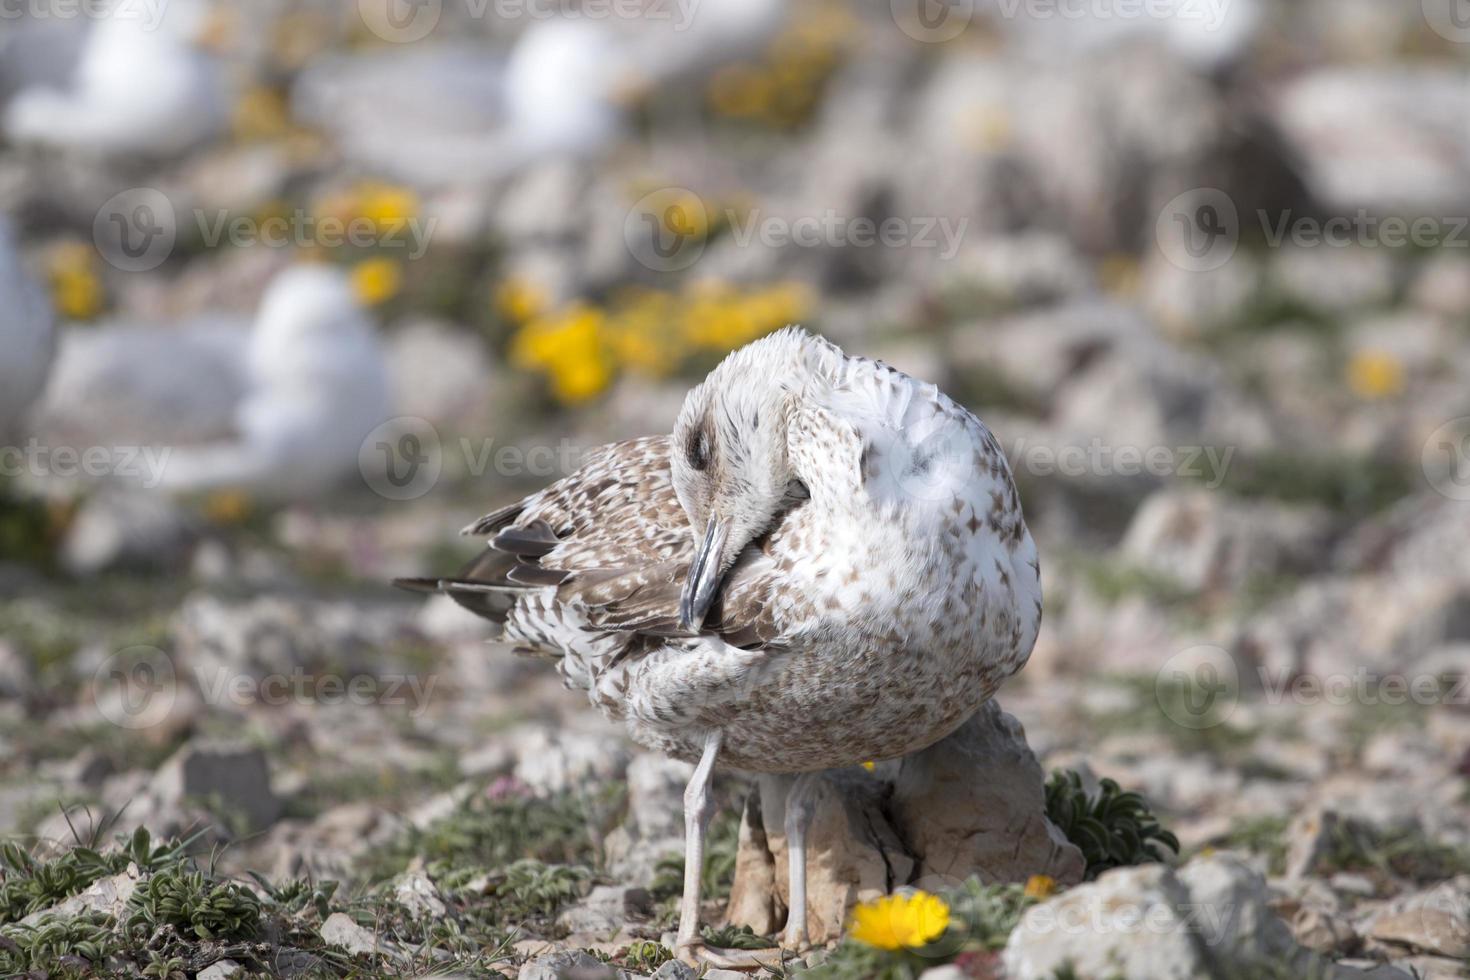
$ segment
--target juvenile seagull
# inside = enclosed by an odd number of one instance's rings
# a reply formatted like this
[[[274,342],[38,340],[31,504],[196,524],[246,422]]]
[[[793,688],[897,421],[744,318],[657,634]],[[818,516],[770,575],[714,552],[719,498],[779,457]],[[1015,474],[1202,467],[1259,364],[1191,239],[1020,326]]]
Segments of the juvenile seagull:
[[[697,764],[685,794],[686,864],[677,946],[687,958],[698,945],[700,876],[715,764],[761,773],[797,774],[786,809],[791,901],[784,942],[800,949],[806,932],[804,840],[813,772],[904,755],[935,743],[969,718],[1030,655],[1041,617],[1039,565],[1007,463],[993,435],[977,418],[936,389],[874,360],[853,357],[797,328],[787,328],[728,356],[686,399],[673,433],[602,447],[574,474],[473,524],[466,532],[491,536],[488,550],[455,578],[404,581],[406,587],[444,592],[502,626],[505,639],[556,659],[563,678],[645,746]]]

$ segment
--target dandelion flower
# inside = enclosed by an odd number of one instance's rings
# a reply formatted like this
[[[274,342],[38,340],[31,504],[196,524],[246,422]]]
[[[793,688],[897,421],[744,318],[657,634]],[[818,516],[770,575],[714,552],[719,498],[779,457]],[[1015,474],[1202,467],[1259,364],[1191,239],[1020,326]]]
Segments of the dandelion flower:
[[[853,938],[868,945],[885,950],[922,947],[940,937],[948,926],[951,913],[946,903],[936,895],[920,891],[911,893],[891,895],[858,905],[854,910],[850,932]]]
[[[1057,887],[1057,882],[1053,877],[1046,875],[1032,875],[1027,880],[1024,891],[1026,897],[1038,900],[1043,900],[1055,894]]]
[[[1348,366],[1348,384],[1355,394],[1366,400],[1377,400],[1392,397],[1400,393],[1404,386],[1404,373],[1401,363],[1393,356],[1383,351],[1367,350],[1354,355]]]
[[[376,306],[391,300],[400,292],[402,287],[403,271],[401,265],[394,260],[386,258],[374,258],[360,263],[353,269],[352,278],[354,290],[360,302],[368,306]]]

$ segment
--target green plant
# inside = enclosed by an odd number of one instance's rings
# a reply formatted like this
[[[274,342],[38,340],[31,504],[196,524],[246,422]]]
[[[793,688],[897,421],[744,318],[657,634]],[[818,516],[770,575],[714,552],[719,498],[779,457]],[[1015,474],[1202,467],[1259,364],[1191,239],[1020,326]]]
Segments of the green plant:
[[[1081,777],[1075,771],[1058,771],[1053,773],[1046,786],[1046,811],[1049,818],[1082,852],[1087,864],[1086,877],[1090,880],[1110,868],[1171,860],[1179,851],[1179,842],[1173,833],[1163,829],[1140,793],[1124,792],[1112,779],[1102,779],[1098,796],[1089,797],[1082,785]]]
[[[112,930],[112,917],[100,912],[88,912],[73,916],[46,914],[30,925],[10,925],[0,931],[0,974],[11,976],[23,974],[33,969],[48,969],[54,965],[71,966],[100,963],[119,947]]]
[[[967,948],[991,951],[1002,948],[1024,912],[1035,901],[1026,895],[1023,887],[1015,884],[982,884],[978,877],[972,876],[945,896],[950,907],[951,919],[948,938],[950,942],[961,941]]]
[[[674,957],[669,948],[657,942],[649,940],[641,940],[631,944],[625,958],[625,964],[629,969],[644,973],[652,973]]]
[[[583,894],[593,873],[585,867],[561,865],[549,865],[530,859],[516,862],[504,869],[503,879],[496,887],[496,895],[501,898],[503,914],[512,919],[535,917],[550,917],[563,906]]]
[[[208,879],[202,871],[172,867],[153,873],[138,884],[130,900],[125,929],[129,932],[145,932],[150,934],[162,926],[173,926],[179,933],[205,939],[247,939],[255,937],[260,921],[260,902],[249,890],[233,882]]]
[[[728,897],[733,881],[739,841],[740,816],[738,812],[723,812],[712,822],[706,837],[705,861],[702,870],[702,890],[705,895],[714,899],[723,899]],[[671,854],[660,859],[656,864],[654,877],[650,890],[655,898],[661,900],[676,898],[683,892],[684,858],[682,854]]]
[[[773,948],[778,944],[756,933],[748,925],[738,927],[727,925],[719,928],[704,927],[702,935],[706,943],[716,948],[749,950]]]

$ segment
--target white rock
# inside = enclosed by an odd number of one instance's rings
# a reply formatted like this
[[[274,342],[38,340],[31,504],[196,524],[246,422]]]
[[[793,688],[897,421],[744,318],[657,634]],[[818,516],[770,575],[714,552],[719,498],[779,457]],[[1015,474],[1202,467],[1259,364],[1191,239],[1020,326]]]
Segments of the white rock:
[[[323,941],[330,945],[339,947],[353,954],[381,954],[396,959],[402,954],[390,943],[381,939],[371,931],[359,925],[343,912],[337,912],[329,915],[320,928],[319,933]]]
[[[228,980],[243,973],[244,969],[242,965],[232,959],[225,959],[216,962],[198,973],[197,980]]]

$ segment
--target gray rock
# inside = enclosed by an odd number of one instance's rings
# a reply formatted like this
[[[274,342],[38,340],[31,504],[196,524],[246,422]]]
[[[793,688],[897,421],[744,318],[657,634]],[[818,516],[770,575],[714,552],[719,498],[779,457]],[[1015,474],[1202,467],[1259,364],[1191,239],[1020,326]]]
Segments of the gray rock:
[[[1080,980],[1104,980],[1116,976],[1148,978],[1152,980],[1196,980],[1209,975],[1207,961],[1186,919],[1189,893],[1172,872],[1160,865],[1110,870],[1094,882],[1076,887],[1026,912],[1008,940],[1002,959],[1011,980],[1048,980],[1069,963]]]
[[[411,915],[419,917],[440,917],[446,914],[446,905],[436,886],[427,876],[415,871],[410,871],[402,874],[393,881],[394,898],[408,910]]]
[[[234,960],[226,959],[219,961],[200,971],[197,976],[197,980],[230,980],[244,972],[243,966]]]
[[[1253,579],[1306,572],[1326,563],[1331,522],[1324,510],[1235,501],[1210,490],[1163,490],[1143,502],[1121,545],[1123,558],[1193,590],[1237,590]]]
[[[1285,137],[1303,157],[1315,198],[1347,214],[1360,207],[1379,214],[1418,216],[1465,214],[1470,201],[1470,139],[1463,122],[1470,114],[1470,90],[1461,71],[1448,65],[1443,68],[1331,67],[1299,76],[1286,86],[1277,103],[1276,117]]]
[[[196,530],[182,511],[163,494],[113,489],[94,495],[87,500],[68,529],[60,550],[61,562],[68,571],[77,575],[93,575],[110,570],[176,571],[186,567],[190,550],[196,538]]]
[[[694,980],[699,974],[692,967],[678,960],[670,960],[659,967],[652,976],[656,980]]]
[[[402,954],[393,944],[381,939],[373,932],[359,925],[344,913],[338,912],[330,914],[320,927],[319,933],[323,941],[330,945],[339,947],[353,954],[385,955],[395,959],[401,958]]]
[[[141,877],[137,865],[129,864],[128,868],[119,874],[100,879],[78,894],[68,898],[47,909],[39,910],[21,919],[21,926],[32,925],[46,915],[71,917],[90,911],[102,912],[119,919],[123,915]]]
[[[1300,814],[1291,821],[1286,831],[1287,851],[1285,871],[1288,878],[1302,878],[1315,873],[1334,847],[1337,837],[1345,828],[1344,822],[1334,811],[1318,807]]]
[[[1372,939],[1421,953],[1470,961],[1470,876],[1461,876],[1428,890],[1397,899],[1371,920],[1367,932]]]
[[[519,974],[520,980],[616,980],[617,972],[613,967],[600,961],[582,950],[562,950],[543,956],[523,966]]]
[[[1195,859],[1177,873],[1160,865],[1116,869],[1029,910],[1009,939],[1003,958],[1010,980],[1044,980],[1069,961],[1081,980],[1105,980],[1114,976],[1191,979],[1225,975],[1246,975],[1259,964],[1286,965],[1304,977],[1323,970],[1328,977],[1360,976],[1359,972],[1337,970],[1295,942],[1287,926],[1269,909],[1265,880],[1236,855],[1219,854]]]
[[[150,789],[164,806],[179,806],[191,801],[222,809],[221,817],[242,819],[247,829],[258,830],[269,826],[280,815],[281,803],[272,790],[266,756],[260,748],[229,743],[199,741],[184,746],[164,763],[152,781]]]
[[[631,921],[646,919],[654,912],[653,898],[646,889],[613,885],[595,886],[585,898],[563,911],[558,917],[558,926],[570,934],[614,935]]]
[[[625,743],[603,735],[542,728],[533,728],[514,736],[513,745],[518,760],[513,775],[537,793],[550,794],[565,792],[589,782],[601,783],[622,778],[628,767],[629,754]]]

